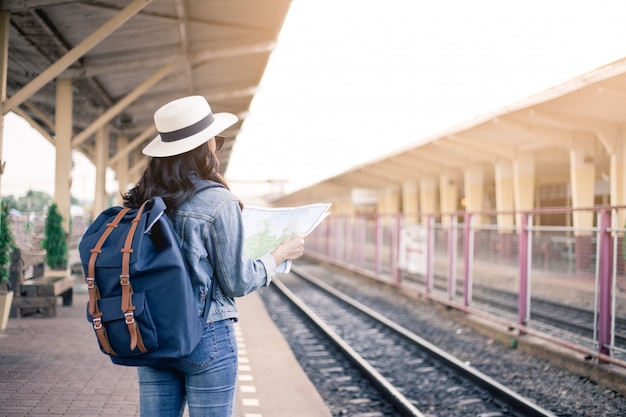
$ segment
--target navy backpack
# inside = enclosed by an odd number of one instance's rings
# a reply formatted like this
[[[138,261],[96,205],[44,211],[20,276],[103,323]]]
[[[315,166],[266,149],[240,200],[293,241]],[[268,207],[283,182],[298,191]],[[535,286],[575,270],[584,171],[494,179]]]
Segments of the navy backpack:
[[[155,197],[136,209],[116,206],[103,211],[87,229],[79,245],[79,252],[87,282],[89,298],[87,309],[88,320],[92,323],[101,351],[109,356],[113,363],[128,366],[146,366],[162,364],[164,360],[184,357],[194,350],[202,337],[207,308],[202,316],[198,312],[188,272],[178,242],[177,234],[165,212],[166,207],[161,197]]]

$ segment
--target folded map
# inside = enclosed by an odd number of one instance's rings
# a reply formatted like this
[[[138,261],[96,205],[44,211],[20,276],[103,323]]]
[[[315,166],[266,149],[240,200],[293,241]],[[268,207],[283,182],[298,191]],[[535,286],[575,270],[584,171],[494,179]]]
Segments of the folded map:
[[[329,214],[328,210],[331,204],[327,203],[319,203],[304,206],[273,208],[254,206],[245,206],[242,213],[243,217],[245,238],[244,251],[246,256],[255,259],[267,254],[280,245],[283,240],[296,235],[305,236],[312,232]],[[288,273],[291,267],[291,261],[287,260],[277,267],[277,272]]]

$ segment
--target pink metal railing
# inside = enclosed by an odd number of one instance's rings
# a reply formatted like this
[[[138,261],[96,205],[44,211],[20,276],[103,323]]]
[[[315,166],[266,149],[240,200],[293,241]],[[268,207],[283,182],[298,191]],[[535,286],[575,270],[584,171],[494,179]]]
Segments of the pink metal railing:
[[[622,249],[626,229],[617,227],[617,218],[626,208],[605,206],[580,209],[563,208],[543,209],[517,213],[513,212],[440,213],[410,217],[427,219],[422,226],[426,237],[425,273],[413,273],[402,268],[399,259],[401,230],[407,226],[402,215],[329,216],[307,240],[307,254],[385,282],[406,287],[458,308],[505,322],[519,329],[521,333],[533,333],[597,357],[602,361],[626,365],[620,358],[626,356],[626,347],[615,343],[616,319],[626,317],[626,297],[621,296],[622,291],[626,292],[626,248]],[[557,303],[573,305],[593,311],[593,335],[572,340],[560,332],[553,334],[533,318],[533,304],[544,298]],[[517,310],[514,316],[499,315],[472,299],[477,286],[507,291],[517,295]],[[584,230],[570,225],[575,211],[593,214],[593,226]],[[503,215],[513,216],[521,226],[498,227],[496,218]]]

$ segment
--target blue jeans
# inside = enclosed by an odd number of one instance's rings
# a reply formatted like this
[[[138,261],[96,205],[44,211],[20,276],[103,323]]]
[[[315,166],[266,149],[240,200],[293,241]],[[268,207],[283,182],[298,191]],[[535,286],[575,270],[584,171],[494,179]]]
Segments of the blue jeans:
[[[147,417],[179,417],[183,415],[186,402],[188,404],[190,417],[232,417],[238,363],[237,347],[232,320],[229,319],[206,324],[200,344],[193,352],[184,358],[165,362],[161,368],[138,367],[138,375],[140,394],[140,415]]]

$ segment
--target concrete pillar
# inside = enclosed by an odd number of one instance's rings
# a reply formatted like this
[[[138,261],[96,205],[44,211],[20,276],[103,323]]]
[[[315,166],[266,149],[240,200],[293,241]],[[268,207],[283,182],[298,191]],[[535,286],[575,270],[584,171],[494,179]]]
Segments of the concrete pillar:
[[[572,208],[590,207],[594,205],[595,189],[595,139],[578,139],[571,142],[572,146],[570,150],[570,168],[571,182],[572,204]],[[575,228],[589,228],[593,226],[593,213],[589,211],[575,211],[573,214],[573,223]],[[587,235],[591,232],[575,232],[575,234],[582,234]]]
[[[416,224],[419,220],[418,216],[419,212],[419,205],[418,184],[414,181],[407,181],[402,184],[402,209],[404,217],[404,224]]]
[[[114,205],[122,205],[122,200],[121,195],[126,193],[128,190],[129,179],[128,160],[128,156],[125,156],[118,161],[115,167],[115,171],[118,184],[118,193],[116,193],[115,198]],[[118,145],[117,149],[121,149],[129,143],[128,137],[124,136],[120,136],[117,140]]]
[[[109,149],[109,128],[108,124],[105,124],[96,131],[95,156],[96,179],[93,212],[94,217],[106,208],[107,203],[106,184],[106,171],[108,163]]]
[[[513,164],[514,180],[514,202],[516,212],[534,209],[535,185],[535,162],[533,154],[526,152],[518,155]],[[521,220],[518,213],[516,220],[518,225],[520,224]]]
[[[456,176],[451,173],[444,173],[439,176],[440,204],[440,212],[449,214],[458,210],[458,186]],[[448,225],[450,221],[450,216],[448,214],[442,218],[442,225]]]
[[[73,106],[72,81],[68,79],[57,79],[56,84],[55,123],[55,149],[56,153],[54,201],[63,220],[62,225],[63,229],[69,234],[70,228],[71,182],[72,148],[71,144],[73,132]]]
[[[621,140],[617,141],[615,152],[611,155],[610,178],[610,205],[626,205],[626,131],[623,127],[621,131]],[[626,210],[618,210],[618,214],[617,227],[625,227],[626,219]]]
[[[514,196],[513,164],[508,161],[500,161],[495,166],[495,182],[496,204],[496,210],[500,212],[508,211],[511,212],[515,209]],[[512,214],[497,214],[497,225],[507,228],[514,225],[514,215]],[[499,232],[510,233],[508,229]]]
[[[465,211],[472,212],[484,211],[485,185],[484,167],[481,165],[474,164],[467,167],[464,172],[464,195]],[[485,216],[476,215],[473,219],[475,225],[482,224],[485,220]]]
[[[354,216],[356,213],[355,207],[350,195],[349,193],[348,195],[336,199],[332,202],[331,211],[333,214],[337,214],[349,216]]]
[[[422,217],[421,220],[421,224],[424,225],[428,224],[428,220],[427,215],[437,213],[437,183],[435,177],[420,178],[419,185],[419,210]]]
[[[594,205],[595,195],[595,138],[578,138],[572,141],[572,145],[570,149],[570,164],[572,207],[577,208],[590,207]],[[575,230],[576,242],[575,248],[576,258],[576,265],[579,270],[586,271],[590,270],[591,264],[591,258],[593,249],[592,244],[592,231],[585,231]],[[594,213],[590,211],[574,211],[572,216],[574,229],[585,228],[591,228],[593,224]]]
[[[4,121],[4,104],[6,100],[8,61],[9,31],[10,25],[10,13],[6,11],[0,11],[0,91],[0,190],[1,192],[2,176],[4,169],[4,163],[2,151],[3,145]]]
[[[377,206],[377,214],[382,215],[380,218],[383,224],[388,224],[392,217],[400,212],[400,191],[395,187],[391,186],[386,188],[382,191],[379,194]]]

